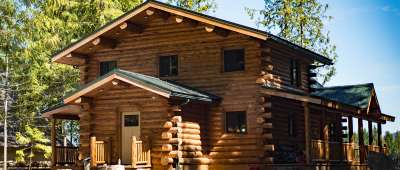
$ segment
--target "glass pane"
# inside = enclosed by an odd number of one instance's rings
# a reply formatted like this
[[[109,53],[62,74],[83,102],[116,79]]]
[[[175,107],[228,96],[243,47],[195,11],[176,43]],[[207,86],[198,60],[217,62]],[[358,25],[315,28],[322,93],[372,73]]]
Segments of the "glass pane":
[[[244,62],[244,50],[242,49],[237,49],[233,50],[225,50],[224,53],[224,72],[227,72],[244,70],[245,63]]]
[[[127,127],[135,126],[139,126],[139,119],[138,115],[125,115],[124,118],[124,126]]]
[[[117,68],[117,62],[115,61],[107,61],[103,62],[100,62],[100,76],[104,75],[116,68]]]
[[[244,133],[247,131],[246,122],[246,113],[244,112],[227,112],[225,118],[226,116],[226,123],[225,128],[227,133]]]

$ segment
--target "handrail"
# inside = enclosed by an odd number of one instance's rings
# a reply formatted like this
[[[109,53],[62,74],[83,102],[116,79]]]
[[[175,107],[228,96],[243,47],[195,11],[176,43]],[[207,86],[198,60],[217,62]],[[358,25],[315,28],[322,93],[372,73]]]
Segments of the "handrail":
[[[138,141],[134,135],[132,138],[132,157],[131,155],[132,160],[132,164],[133,168],[135,168],[139,165],[142,165],[151,166],[151,154],[149,145],[147,143],[147,146],[144,146],[142,141]]]
[[[90,139],[91,158],[91,166],[96,168],[97,164],[103,164],[110,163],[111,157],[111,141],[108,137],[108,139],[104,141],[97,141],[95,136],[92,136]]]
[[[55,158],[55,164],[63,165],[67,164],[72,165],[72,164],[76,164],[78,159],[78,152],[79,148],[78,147],[64,146],[56,146],[55,149],[55,153],[53,154],[56,154]]]

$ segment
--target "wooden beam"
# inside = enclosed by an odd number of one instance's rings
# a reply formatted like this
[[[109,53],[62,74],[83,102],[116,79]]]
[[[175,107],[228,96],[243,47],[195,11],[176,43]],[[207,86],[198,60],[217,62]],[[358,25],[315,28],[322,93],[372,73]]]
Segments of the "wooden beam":
[[[381,123],[377,123],[378,138],[378,144],[380,151],[381,153],[382,151],[382,127]]]
[[[311,164],[311,129],[311,122],[309,106],[308,102],[303,102],[304,115],[304,119],[305,143],[305,150],[306,150],[305,154],[306,160],[306,164]]]
[[[184,21],[184,17],[177,15],[179,16],[175,16],[175,19],[176,23],[182,23]]]
[[[368,121],[368,144],[371,145],[373,144],[373,135],[372,132],[373,134],[372,122],[373,121]]]
[[[362,118],[358,118],[358,134],[360,137],[358,139],[359,147],[360,163],[364,163],[364,159],[365,157],[364,153],[365,153],[364,151],[365,147],[364,140],[363,135],[364,137],[363,128],[363,122]]]
[[[348,118],[348,139],[349,143],[352,143],[353,141],[352,137],[353,139],[353,118],[354,117],[350,116]]]
[[[86,55],[75,53],[70,53],[66,55],[64,59],[63,57],[62,63],[76,65],[81,66],[86,64],[87,62],[87,60],[88,56]]]
[[[52,162],[51,162],[53,167],[57,166],[56,165],[56,159],[57,161],[56,152],[56,126],[55,128],[56,124],[56,120],[54,119],[52,119],[51,122],[51,139],[52,155]]]
[[[154,14],[156,12],[152,9],[147,9],[146,12],[147,15],[150,16]]]
[[[87,97],[81,97],[77,98],[74,102],[74,103],[79,104],[90,104],[92,101],[92,99]]]
[[[96,46],[100,46],[104,48],[115,48],[117,46],[118,42],[117,40],[105,37],[98,37],[92,41],[92,45]]]
[[[142,33],[144,29],[143,28],[143,27],[137,24],[136,24],[129,22],[125,22],[123,23],[119,26],[121,30],[125,30],[130,32],[133,33]]]
[[[216,27],[212,25],[208,25],[204,27],[207,32],[213,32],[215,28]]]

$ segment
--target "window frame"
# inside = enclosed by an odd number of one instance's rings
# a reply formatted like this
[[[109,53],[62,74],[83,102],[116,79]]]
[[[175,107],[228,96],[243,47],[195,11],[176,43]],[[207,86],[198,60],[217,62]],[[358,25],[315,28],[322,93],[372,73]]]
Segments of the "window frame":
[[[246,49],[241,47],[237,48],[223,48],[221,52],[222,64],[222,68],[221,72],[223,73],[227,73],[244,72],[246,69]],[[232,51],[234,50],[239,50],[243,51],[243,69],[239,70],[228,71],[224,70],[226,69],[225,64],[226,63],[225,60],[225,52],[228,51]]]
[[[98,71],[98,75],[99,77],[107,74],[111,71],[118,68],[118,64],[117,60],[106,60],[104,61],[99,61],[99,66],[98,64],[99,68]],[[107,71],[109,72],[102,74],[102,63],[109,63],[111,62],[115,62],[115,67],[112,69]]]
[[[159,77],[174,77],[179,75],[179,72],[180,68],[179,70],[180,65],[179,56],[176,54],[167,54],[163,55],[158,55],[158,73]],[[172,72],[171,69],[171,61],[170,59],[169,65],[170,69],[169,67],[169,73],[168,75],[162,75],[161,72],[161,58],[163,58],[164,57],[170,57],[168,58],[176,57],[176,74],[174,75],[170,74]]]
[[[247,112],[245,111],[227,111],[225,112],[224,113],[224,132],[228,134],[247,134],[248,132],[247,116]],[[228,114],[232,114],[233,113],[243,113],[244,115],[244,121],[243,121],[245,128],[245,132],[229,132],[228,129],[228,125],[227,116]]]
[[[301,64],[300,60],[296,59],[290,59],[289,67],[290,77],[290,85],[294,87],[300,88],[302,85]]]

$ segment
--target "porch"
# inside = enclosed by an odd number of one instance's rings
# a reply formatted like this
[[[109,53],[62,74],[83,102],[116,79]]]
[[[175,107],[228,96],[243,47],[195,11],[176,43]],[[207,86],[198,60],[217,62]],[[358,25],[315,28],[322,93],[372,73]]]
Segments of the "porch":
[[[62,106],[45,112],[43,116],[52,120],[53,124],[52,132],[53,160],[53,167],[67,166],[72,167],[83,167],[83,159],[90,157],[90,167],[97,167],[120,164],[131,169],[144,168],[169,167],[177,164],[184,165],[185,163],[193,165],[202,164],[208,164],[208,158],[203,158],[202,147],[206,143],[201,138],[207,129],[200,129],[206,122],[205,114],[212,104],[217,98],[184,86],[175,84],[152,77],[122,70],[114,70],[88,84],[64,99]],[[61,119],[68,120],[79,120],[79,147],[61,146],[56,143],[56,122]]]

